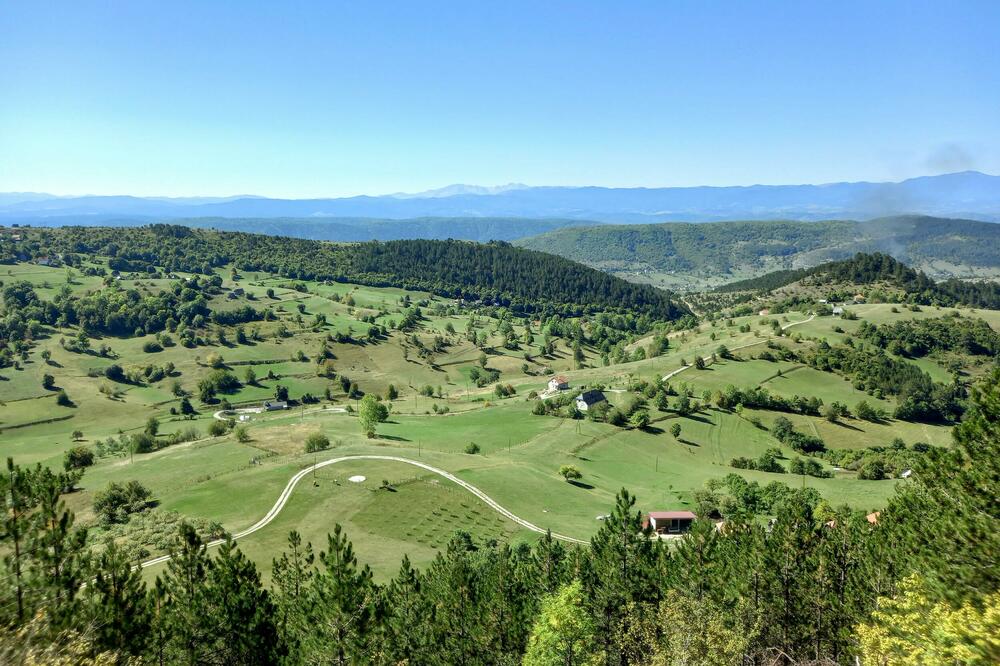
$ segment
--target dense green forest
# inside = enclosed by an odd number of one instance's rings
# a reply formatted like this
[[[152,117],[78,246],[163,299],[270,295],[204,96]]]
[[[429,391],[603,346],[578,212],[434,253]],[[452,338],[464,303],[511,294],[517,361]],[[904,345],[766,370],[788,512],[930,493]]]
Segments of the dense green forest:
[[[864,285],[878,283],[900,290],[907,296],[906,300],[919,304],[944,306],[957,304],[994,309],[1000,307],[1000,284],[993,282],[969,282],[954,279],[936,282],[922,272],[913,269],[889,255],[878,253],[859,253],[849,259],[826,263],[807,269],[796,269],[776,271],[759,277],[728,283],[714,290],[719,293],[726,293],[746,291],[769,292],[802,281],[817,284],[847,283],[854,285]]]
[[[756,265],[762,256],[788,256],[850,242],[856,235],[856,222],[807,223],[784,221],[740,221],[713,223],[670,223],[650,225],[613,225],[567,228],[517,241],[518,245],[563,256],[594,265],[641,265],[660,271],[710,271],[720,274],[728,273],[740,267]]]
[[[674,319],[684,315],[687,308],[672,301],[668,293],[646,286],[633,284],[563,258],[514,247],[505,243],[476,244],[471,242],[420,240],[339,244],[243,233],[200,230],[174,225],[157,224],[139,228],[76,227],[24,230],[25,239],[13,242],[8,235],[0,236],[0,262],[60,255],[65,263],[77,263],[81,255],[108,256],[110,268],[132,272],[177,271],[209,273],[213,268],[231,263],[241,271],[264,271],[295,279],[348,281],[373,286],[389,286],[426,290],[440,295],[507,306],[516,311],[557,310],[565,315],[605,310],[644,314],[661,319]]]
[[[786,269],[807,267],[827,261],[846,258],[858,252],[884,252],[908,263],[917,265],[932,261],[946,261],[958,266],[1000,267],[1000,226],[984,222],[916,216],[900,216],[863,222],[845,221],[811,222],[774,221],[749,221],[694,224],[676,223],[565,228],[517,241],[518,245],[559,255],[589,264],[614,268],[643,269],[664,272],[691,271],[706,275],[723,276],[738,271],[756,270],[776,264]]]
[[[324,544],[311,545],[292,532],[286,550],[275,560],[273,585],[266,590],[255,566],[227,539],[213,557],[193,528],[181,525],[166,569],[151,586],[112,543],[98,556],[87,553],[85,530],[76,526],[61,497],[72,492],[80,476],[9,466],[0,479],[5,555],[0,583],[0,657],[6,663],[126,663],[137,656],[153,663],[214,664],[643,664],[886,663],[925,649],[926,663],[990,664],[998,660],[1000,516],[995,490],[1000,471],[1000,369],[976,389],[968,417],[955,428],[953,449],[932,448],[914,460],[913,482],[901,486],[885,511],[869,516],[827,506],[809,489],[788,491],[774,501],[774,520],[767,526],[737,513],[720,528],[702,519],[674,549],[653,538],[626,489],[587,547],[566,547],[547,536],[533,546],[477,543],[461,532],[425,571],[416,571],[405,558],[396,577],[384,586],[374,582],[369,568],[358,562],[347,534],[336,526]],[[725,483],[743,506],[753,488],[733,475]]]

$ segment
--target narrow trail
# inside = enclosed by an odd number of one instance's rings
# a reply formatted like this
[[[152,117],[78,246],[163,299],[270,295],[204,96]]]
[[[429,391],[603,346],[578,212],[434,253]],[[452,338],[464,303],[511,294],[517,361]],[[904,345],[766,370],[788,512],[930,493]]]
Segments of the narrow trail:
[[[694,366],[690,365],[688,366],[683,366],[664,375],[662,380],[666,381],[678,374]],[[815,318],[815,313],[806,319],[801,321],[788,323],[781,327],[782,331],[786,330],[791,327],[809,322]],[[737,346],[730,349],[730,351],[736,351],[761,344],[765,344],[767,340],[758,341]],[[707,362],[712,358],[707,356],[702,359]]]
[[[548,531],[512,513],[475,486],[446,471],[419,461],[401,457],[384,455],[352,455],[327,460],[308,466],[292,476],[270,510],[257,523],[231,536],[235,542],[264,528],[277,518],[291,497],[296,485],[305,477],[317,469],[343,462],[361,460],[376,460],[396,462],[412,465],[443,477],[470,492],[491,508],[513,522],[533,532],[544,534]],[[552,532],[552,537],[565,542],[587,545],[588,541]],[[144,568],[164,563],[170,559],[170,555],[164,555],[141,563],[139,567]],[[224,543],[223,538],[205,544],[208,549]]]

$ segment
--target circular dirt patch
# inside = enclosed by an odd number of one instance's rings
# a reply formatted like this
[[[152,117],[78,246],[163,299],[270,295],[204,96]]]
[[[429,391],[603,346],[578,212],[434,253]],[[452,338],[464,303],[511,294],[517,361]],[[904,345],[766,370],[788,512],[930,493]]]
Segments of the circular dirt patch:
[[[348,481],[355,483],[360,483],[365,481],[367,477],[360,475],[356,475],[348,478]]]

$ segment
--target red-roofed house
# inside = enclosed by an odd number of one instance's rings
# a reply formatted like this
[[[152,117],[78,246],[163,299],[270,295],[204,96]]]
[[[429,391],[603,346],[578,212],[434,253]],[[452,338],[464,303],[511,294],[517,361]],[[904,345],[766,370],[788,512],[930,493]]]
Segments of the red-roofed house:
[[[567,377],[563,375],[556,375],[549,380],[548,385],[548,389],[551,391],[565,390],[569,388],[569,382]]]
[[[648,523],[657,534],[680,534],[689,531],[693,522],[696,518],[695,513],[688,511],[661,511],[648,513]]]

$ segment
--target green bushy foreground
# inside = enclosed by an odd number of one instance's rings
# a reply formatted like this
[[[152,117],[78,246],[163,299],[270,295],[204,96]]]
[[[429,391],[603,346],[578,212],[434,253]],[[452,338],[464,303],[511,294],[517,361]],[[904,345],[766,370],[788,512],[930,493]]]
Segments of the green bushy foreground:
[[[405,556],[397,575],[385,585],[376,584],[339,525],[315,548],[294,532],[275,561],[271,588],[265,590],[256,567],[228,540],[211,556],[194,529],[183,523],[170,549],[172,558],[151,588],[112,541],[100,556],[87,553],[85,536],[59,498],[78,478],[13,466],[0,480],[5,507],[3,529],[14,550],[4,559],[0,638],[5,664],[77,652],[79,664],[96,655],[110,664],[139,656],[155,663],[381,663],[552,664],[769,663],[777,656],[794,663],[909,663],[915,649],[944,663],[989,664],[1000,656],[996,555],[1000,546],[995,490],[1000,466],[1000,371],[996,370],[974,392],[968,417],[954,429],[955,448],[936,451],[916,469],[916,482],[902,487],[874,523],[846,508],[820,517],[814,495],[798,490],[781,501],[769,526],[737,516],[718,527],[702,520],[673,548],[651,537],[626,489],[587,547],[566,547],[547,536],[531,547],[478,542],[459,532],[425,570],[416,571]],[[921,605],[934,610],[928,615],[913,610]]]

